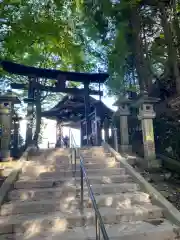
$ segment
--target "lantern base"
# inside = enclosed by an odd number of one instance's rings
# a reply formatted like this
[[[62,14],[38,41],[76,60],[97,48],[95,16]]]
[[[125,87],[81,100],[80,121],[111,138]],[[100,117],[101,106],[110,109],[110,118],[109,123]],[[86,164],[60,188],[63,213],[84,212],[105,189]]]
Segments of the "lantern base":
[[[3,162],[11,161],[11,159],[10,150],[1,150],[0,153],[0,160]]]

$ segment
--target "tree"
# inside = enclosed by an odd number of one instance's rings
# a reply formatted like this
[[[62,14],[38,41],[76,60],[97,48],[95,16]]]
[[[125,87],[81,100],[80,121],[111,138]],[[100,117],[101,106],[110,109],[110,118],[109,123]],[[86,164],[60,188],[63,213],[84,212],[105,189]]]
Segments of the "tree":
[[[42,1],[37,0],[29,1],[23,0],[25,1],[1,1],[0,18],[2,26],[2,30],[0,46],[0,58],[5,59],[9,59],[16,62],[37,67],[52,68],[75,71],[92,71],[95,65],[95,64],[92,60],[92,52],[89,56],[84,39],[80,33],[80,26],[76,26],[75,22],[80,25],[80,22],[75,20],[78,19],[77,10],[79,6],[79,1],[72,1],[68,0],[64,1],[58,1],[54,0]],[[41,123],[41,110],[44,102],[49,100],[55,104],[55,100],[59,99],[61,95],[47,93],[45,96],[37,93],[36,110],[36,128],[34,136],[34,140],[37,144]],[[1,71],[1,83],[7,83],[6,88],[9,83],[18,82],[27,83],[27,79],[23,77],[9,75]],[[54,84],[54,81],[50,81],[46,79],[39,79],[40,83],[50,86]],[[23,98],[27,91],[20,91],[21,98]],[[71,84],[78,86],[76,82]]]
[[[106,50],[106,54],[108,61],[108,69],[112,76],[108,84],[113,92],[117,93],[117,88],[119,85],[119,91],[124,91],[124,89],[134,86],[137,91],[137,81],[140,88],[142,90],[146,89],[149,93],[152,91],[152,85],[154,81],[166,81],[170,79],[175,82],[177,94],[179,92],[180,78],[179,67],[179,31],[179,17],[178,13],[179,9],[179,4],[176,0],[170,1],[165,1],[135,0],[127,1],[123,0],[119,1],[100,0],[99,2],[89,1],[82,4],[82,17],[85,18],[85,24],[88,30],[86,31],[91,39],[98,39]]]

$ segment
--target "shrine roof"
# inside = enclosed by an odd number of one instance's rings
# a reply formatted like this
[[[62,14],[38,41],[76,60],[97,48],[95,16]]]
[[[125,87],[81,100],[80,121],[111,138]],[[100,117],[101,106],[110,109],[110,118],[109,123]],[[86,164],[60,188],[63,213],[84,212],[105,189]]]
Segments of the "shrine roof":
[[[54,118],[64,121],[64,122],[69,121],[77,122],[78,121],[81,119],[85,118],[85,114],[84,97],[82,96],[70,96],[66,95],[58,104],[57,103],[54,107],[47,111],[44,111],[42,114],[43,117],[51,118],[55,119]],[[107,107],[104,103],[99,100],[97,100],[92,97],[90,97],[90,106],[91,108],[99,105],[101,110],[104,114],[109,115],[111,116],[113,113],[113,111]]]
[[[47,69],[39,68],[28,66],[23,65],[15,63],[8,61],[1,61],[1,65],[4,70],[12,74],[22,75],[32,77],[34,76],[35,77],[51,79],[56,79],[59,77],[57,76],[62,76],[66,77],[66,80],[77,82],[81,82],[86,83],[86,82],[97,83],[104,83],[107,79],[110,76],[106,73],[94,73],[74,72],[69,72],[52,69]]]

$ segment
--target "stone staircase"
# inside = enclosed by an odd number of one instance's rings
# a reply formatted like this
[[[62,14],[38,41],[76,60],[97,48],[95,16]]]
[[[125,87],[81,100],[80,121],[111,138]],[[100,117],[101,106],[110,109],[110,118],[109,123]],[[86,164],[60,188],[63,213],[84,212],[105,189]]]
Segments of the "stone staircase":
[[[0,208],[0,240],[47,240],[72,239],[76,240],[95,239],[95,215],[91,200],[89,198],[86,184],[84,182],[84,213],[80,211],[80,169],[78,159],[77,162],[77,171],[75,179],[72,176],[72,167],[69,158],[69,150],[63,149],[55,149],[40,152],[35,156],[29,159],[13,189],[8,196],[8,201]],[[180,239],[180,228],[174,225],[164,217],[164,209],[152,204],[149,195],[141,190],[139,185],[135,183],[132,177],[126,174],[126,169],[121,167],[109,153],[106,153],[102,147],[94,147],[89,149],[82,149],[81,152],[84,158],[84,162],[91,185],[108,235],[110,239],[133,240],[176,240]]]

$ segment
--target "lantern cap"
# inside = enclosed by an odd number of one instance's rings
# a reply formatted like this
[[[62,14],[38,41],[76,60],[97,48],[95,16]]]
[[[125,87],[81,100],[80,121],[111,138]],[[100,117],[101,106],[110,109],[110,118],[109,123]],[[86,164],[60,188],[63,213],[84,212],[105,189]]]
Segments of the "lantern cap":
[[[139,95],[136,100],[133,101],[131,105],[131,107],[137,108],[141,106],[143,104],[153,104],[159,102],[160,100],[159,98],[151,97],[149,97],[147,92],[145,91],[140,94]]]
[[[0,95],[0,103],[3,102],[12,102],[14,104],[20,104],[21,102],[18,97],[13,94],[12,91],[8,90],[7,93],[6,93],[2,95]]]
[[[118,98],[117,102],[116,100],[115,103],[114,102],[113,106],[117,106],[118,107],[123,104],[127,104],[128,105],[133,101],[131,100],[125,95],[123,95],[121,94]]]

